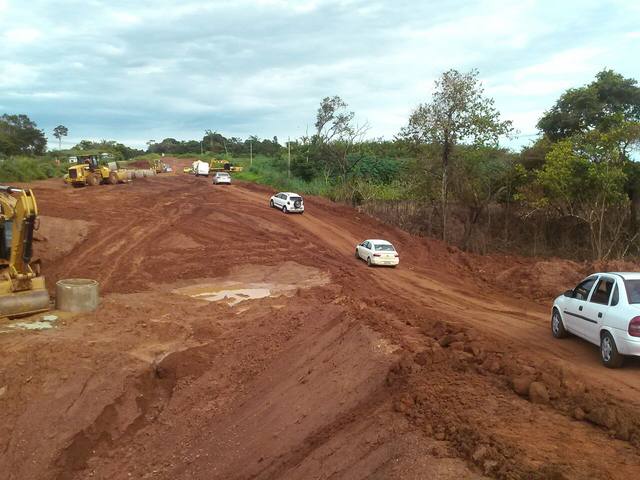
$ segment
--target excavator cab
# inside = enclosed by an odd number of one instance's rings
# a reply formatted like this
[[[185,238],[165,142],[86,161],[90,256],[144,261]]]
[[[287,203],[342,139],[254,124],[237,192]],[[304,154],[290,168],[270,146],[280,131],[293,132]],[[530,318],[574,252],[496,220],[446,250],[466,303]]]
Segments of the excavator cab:
[[[0,186],[0,316],[12,317],[26,315],[49,310],[49,296],[45,286],[44,277],[40,275],[39,265],[32,261],[34,232],[36,228],[38,213],[35,198],[31,190]]]

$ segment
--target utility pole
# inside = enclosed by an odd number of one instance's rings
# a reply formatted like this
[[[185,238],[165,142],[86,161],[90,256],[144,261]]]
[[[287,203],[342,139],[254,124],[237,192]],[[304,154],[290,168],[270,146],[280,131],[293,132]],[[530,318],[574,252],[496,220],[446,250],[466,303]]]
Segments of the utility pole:
[[[288,143],[287,141],[288,149],[288,178],[290,178],[290,174],[291,158],[290,139],[290,137],[288,137]]]
[[[250,168],[252,165],[252,140],[250,140]]]

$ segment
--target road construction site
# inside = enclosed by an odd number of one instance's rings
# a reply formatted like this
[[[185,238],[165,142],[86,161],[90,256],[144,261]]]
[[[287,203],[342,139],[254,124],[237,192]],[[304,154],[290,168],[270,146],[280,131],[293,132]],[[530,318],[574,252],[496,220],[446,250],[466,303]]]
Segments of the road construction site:
[[[248,183],[214,187],[209,179],[181,173],[191,161],[165,158],[174,173],[135,179],[132,183],[71,189],[58,178],[29,184],[37,196],[41,222],[34,244],[50,294],[60,278],[89,278],[99,281],[101,300],[96,312],[77,314],[55,313],[56,321],[42,322],[40,315],[17,320],[0,319],[0,479],[309,479],[313,478],[446,479],[629,479],[640,470],[640,362],[632,359],[623,369],[611,370],[600,365],[598,348],[574,337],[554,340],[549,329],[551,299],[591,271],[606,269],[566,261],[471,255],[432,239],[412,236],[350,208],[321,198],[305,197],[305,215],[285,215],[267,206],[272,189]],[[397,269],[370,268],[354,258],[354,245],[366,238],[387,238],[397,247],[403,261]]]

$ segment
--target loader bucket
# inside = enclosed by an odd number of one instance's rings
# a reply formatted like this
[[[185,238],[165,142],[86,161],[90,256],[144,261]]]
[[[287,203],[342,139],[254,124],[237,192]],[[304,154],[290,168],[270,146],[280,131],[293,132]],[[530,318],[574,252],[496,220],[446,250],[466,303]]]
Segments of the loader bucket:
[[[20,292],[10,293],[0,295],[0,316],[9,317],[18,317],[45,311],[49,310],[49,295],[47,289],[38,289]]]

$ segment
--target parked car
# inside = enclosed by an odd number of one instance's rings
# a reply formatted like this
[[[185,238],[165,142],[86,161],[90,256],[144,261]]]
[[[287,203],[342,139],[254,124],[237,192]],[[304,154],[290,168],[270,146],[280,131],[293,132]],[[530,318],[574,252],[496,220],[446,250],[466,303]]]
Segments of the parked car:
[[[380,265],[396,267],[399,263],[399,255],[392,244],[386,240],[374,239],[370,239],[356,245],[355,256],[357,259],[361,259],[367,262],[368,266]]]
[[[552,310],[551,329],[554,337],[562,338],[571,333],[599,346],[602,362],[606,367],[615,368],[622,366],[625,356],[640,356],[640,273],[596,273],[586,278],[575,287],[555,299]]]
[[[216,172],[213,176],[213,184],[231,184],[231,176],[229,173],[225,172]]]
[[[291,192],[281,192],[272,196],[269,203],[271,208],[279,208],[285,213],[304,213],[304,204],[302,196]]]

